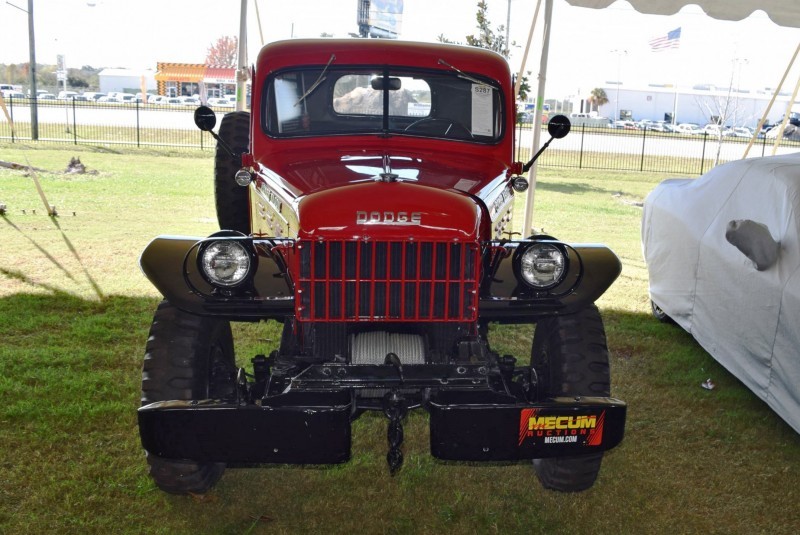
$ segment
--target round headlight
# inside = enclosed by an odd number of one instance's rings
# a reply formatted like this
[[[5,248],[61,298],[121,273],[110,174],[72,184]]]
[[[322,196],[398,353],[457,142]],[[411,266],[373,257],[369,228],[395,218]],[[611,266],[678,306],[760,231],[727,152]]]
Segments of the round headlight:
[[[200,265],[204,275],[208,281],[215,285],[226,287],[233,287],[239,285],[246,279],[251,267],[251,255],[244,245],[234,240],[214,241],[202,250],[200,260]]]
[[[536,243],[525,250],[520,258],[519,271],[520,275],[527,284],[537,289],[548,289],[560,283],[565,272],[566,259],[564,254],[559,248],[552,244]]]

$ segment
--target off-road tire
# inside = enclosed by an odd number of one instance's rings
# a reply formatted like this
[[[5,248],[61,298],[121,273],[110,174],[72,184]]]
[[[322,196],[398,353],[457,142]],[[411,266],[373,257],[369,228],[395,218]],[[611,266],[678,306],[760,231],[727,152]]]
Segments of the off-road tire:
[[[143,370],[141,404],[145,405],[157,401],[225,398],[234,391],[236,370],[231,330],[229,322],[189,314],[176,308],[165,300],[161,302],[154,316],[146,346]],[[168,493],[179,494],[201,494],[207,492],[221,477],[225,469],[225,463],[201,463],[183,459],[164,459],[147,451],[147,459],[150,474],[157,486]]]
[[[591,305],[574,314],[550,317],[539,321],[535,330],[532,348],[531,363],[538,372],[545,396],[595,396],[610,397],[610,374],[608,352],[604,327],[600,314],[595,305]],[[590,488],[594,483],[599,472],[603,456],[603,452],[585,455],[559,457],[533,460],[535,471],[544,488],[565,492],[578,492]]]
[[[238,185],[235,181],[234,176],[241,168],[241,161],[237,158],[232,158],[222,146],[218,143],[215,153],[214,187],[215,195],[215,206],[220,229],[227,230],[234,230],[246,234],[250,234],[249,193],[249,188]],[[218,135],[236,155],[247,152],[249,147],[250,112],[237,111],[225,114],[220,124]]]

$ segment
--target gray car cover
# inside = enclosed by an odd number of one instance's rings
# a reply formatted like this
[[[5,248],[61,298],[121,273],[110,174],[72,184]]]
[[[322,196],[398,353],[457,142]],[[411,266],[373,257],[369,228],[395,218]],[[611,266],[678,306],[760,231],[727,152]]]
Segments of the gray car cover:
[[[645,199],[642,227],[642,247],[649,274],[650,297],[664,312],[696,339],[698,343],[800,433],[800,215],[800,154],[735,161],[715,168],[698,179],[672,179],[660,183]]]

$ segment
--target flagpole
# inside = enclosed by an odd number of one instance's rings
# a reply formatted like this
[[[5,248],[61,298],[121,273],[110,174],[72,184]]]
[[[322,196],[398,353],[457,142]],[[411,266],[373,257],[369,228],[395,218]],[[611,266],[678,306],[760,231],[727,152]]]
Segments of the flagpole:
[[[678,59],[679,57],[679,52],[680,48],[677,49],[675,56],[673,68],[674,82],[674,96],[672,118],[672,123],[673,127],[677,125],[678,97],[679,99],[678,81],[678,77],[679,67],[680,63]]]
[[[667,49],[675,49],[680,50],[680,43],[682,27],[669,31],[665,36],[659,36],[649,42],[651,48],[651,52],[658,52]],[[674,66],[674,93],[673,98],[672,122],[673,127],[677,121],[678,97],[678,69]],[[673,58],[677,66],[678,51]]]

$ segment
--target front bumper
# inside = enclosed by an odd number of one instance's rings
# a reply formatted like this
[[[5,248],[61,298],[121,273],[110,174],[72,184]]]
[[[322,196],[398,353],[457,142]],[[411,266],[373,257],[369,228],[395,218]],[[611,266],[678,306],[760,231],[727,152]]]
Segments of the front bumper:
[[[241,404],[211,400],[157,402],[140,408],[138,416],[142,444],[146,450],[164,458],[193,460],[203,462],[237,462],[319,464],[341,463],[349,460],[351,448],[351,420],[356,413],[352,390],[343,389],[336,391],[291,392],[265,398],[258,404]],[[505,461],[595,453],[614,448],[623,438],[627,404],[612,398],[557,398],[531,403],[518,400],[506,394],[479,390],[449,390],[436,392],[423,406],[430,414],[431,455],[440,459],[480,461]]]

